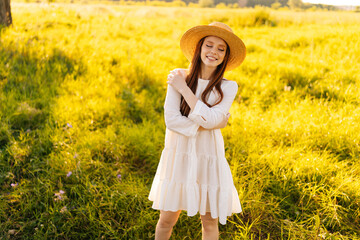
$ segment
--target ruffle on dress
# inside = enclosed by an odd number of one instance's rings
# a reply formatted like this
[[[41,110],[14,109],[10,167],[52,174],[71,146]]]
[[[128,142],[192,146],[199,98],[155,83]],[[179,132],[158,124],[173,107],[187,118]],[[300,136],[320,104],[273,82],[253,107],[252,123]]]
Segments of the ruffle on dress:
[[[211,146],[216,148],[216,155],[202,154],[197,154],[195,146],[197,137],[199,132],[193,137],[188,138],[187,152],[178,151],[177,145],[173,148],[165,147],[162,152],[160,160],[154,180],[150,191],[149,198],[153,203],[152,207],[155,209],[175,212],[179,210],[186,210],[188,216],[193,216],[199,213],[204,216],[206,212],[210,212],[212,218],[219,218],[220,224],[226,224],[226,218],[233,213],[239,213],[242,211],[237,191],[234,185],[230,169],[224,154],[223,144],[219,143],[219,137],[223,138],[220,131],[213,130],[210,135],[217,140],[213,142],[223,146]],[[176,134],[173,131],[169,134]]]

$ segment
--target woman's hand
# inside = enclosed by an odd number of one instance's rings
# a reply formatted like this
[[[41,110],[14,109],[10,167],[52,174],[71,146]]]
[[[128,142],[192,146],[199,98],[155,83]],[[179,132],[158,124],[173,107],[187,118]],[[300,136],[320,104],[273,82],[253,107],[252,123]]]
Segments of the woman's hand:
[[[232,114],[228,113],[227,112],[226,117],[220,124],[215,127],[216,129],[221,128],[225,128],[227,126],[228,120],[231,115]]]
[[[229,117],[231,116],[230,113],[227,113],[226,116],[226,118],[220,123],[215,127],[212,129],[218,129],[225,128],[227,125]],[[200,126],[198,130],[200,131],[205,130],[213,130],[211,129],[206,129]]]
[[[185,80],[187,75],[186,70],[184,69],[179,69],[171,71],[167,78],[168,79],[167,83],[171,85],[173,87],[180,93],[181,93],[188,87]]]

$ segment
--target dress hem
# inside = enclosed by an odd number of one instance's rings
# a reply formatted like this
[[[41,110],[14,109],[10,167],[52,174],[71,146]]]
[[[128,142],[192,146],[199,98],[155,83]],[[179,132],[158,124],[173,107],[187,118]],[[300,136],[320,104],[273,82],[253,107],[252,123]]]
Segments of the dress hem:
[[[200,215],[204,215],[208,212],[211,214],[211,211],[207,211],[206,210],[205,214],[204,214],[199,211],[198,211],[194,214],[189,214],[188,210],[186,209],[175,209],[159,208],[152,206],[152,209],[157,210],[176,212],[179,211],[186,211],[188,217],[192,217],[198,214],[199,213]],[[225,221],[220,221],[220,218],[218,217],[213,218],[211,215],[211,217],[214,219],[219,219],[220,224],[225,225],[226,225],[227,220],[225,219]],[[234,214],[240,213],[244,211],[241,210],[239,211],[235,211],[231,213],[232,214],[226,216],[226,218],[229,217],[230,217]],[[150,201],[154,202],[154,201],[149,198]]]

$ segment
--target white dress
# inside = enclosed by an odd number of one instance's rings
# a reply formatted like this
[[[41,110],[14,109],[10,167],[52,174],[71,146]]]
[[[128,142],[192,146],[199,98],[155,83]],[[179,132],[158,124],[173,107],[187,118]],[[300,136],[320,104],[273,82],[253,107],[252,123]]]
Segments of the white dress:
[[[169,84],[164,107],[166,130],[165,143],[149,195],[149,200],[153,201],[152,208],[160,210],[171,211],[186,210],[188,216],[195,216],[199,211],[202,216],[211,211],[212,218],[219,218],[220,224],[226,224],[226,218],[233,213],[238,213],[242,211],[237,191],[234,185],[230,169],[225,156],[223,136],[220,129],[198,131],[199,126],[210,129],[218,125],[227,115],[239,87],[235,81],[222,80],[221,86],[224,96],[220,103],[210,108],[200,100],[201,96],[209,81],[199,78],[196,94],[199,100],[188,117],[180,115],[180,103],[181,95]],[[217,101],[219,95],[214,87],[207,101],[212,105]]]

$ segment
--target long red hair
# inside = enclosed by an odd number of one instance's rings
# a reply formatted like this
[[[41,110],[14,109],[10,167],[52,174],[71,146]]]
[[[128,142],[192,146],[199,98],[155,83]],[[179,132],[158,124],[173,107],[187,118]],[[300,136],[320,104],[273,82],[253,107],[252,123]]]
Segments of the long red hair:
[[[217,66],[216,70],[211,74],[210,80],[207,86],[201,95],[201,99],[206,105],[210,107],[214,106],[218,104],[222,101],[223,97],[223,92],[221,88],[221,83],[229,58],[230,53],[230,49],[227,44],[226,51],[223,62]],[[198,42],[195,51],[188,74],[186,78],[186,82],[189,87],[195,95],[197,87],[198,80],[201,70],[201,48],[204,42],[205,37]],[[220,95],[219,99],[214,105],[210,105],[206,100],[211,91],[214,87]],[[180,111],[183,116],[188,116],[190,112],[190,108],[185,99],[181,95]]]

